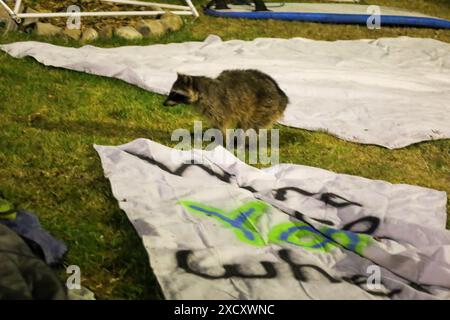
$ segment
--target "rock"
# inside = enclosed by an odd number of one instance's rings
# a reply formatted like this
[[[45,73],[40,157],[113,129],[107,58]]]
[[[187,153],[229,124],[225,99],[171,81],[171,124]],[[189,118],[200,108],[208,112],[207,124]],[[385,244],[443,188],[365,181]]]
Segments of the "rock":
[[[161,23],[170,31],[175,31],[179,30],[183,26],[183,22],[182,18],[178,15],[173,14],[169,12],[168,12],[164,14],[163,14],[160,19]]]
[[[40,20],[37,18],[25,18],[22,23],[21,26],[24,28],[33,24],[37,23]],[[26,13],[40,13],[32,8],[27,8]]]
[[[112,10],[113,11],[123,11],[123,10],[120,6],[116,5],[113,5]]]
[[[141,20],[137,25],[137,30],[145,37],[158,37],[162,35],[166,32],[166,29],[162,22],[158,20],[147,19],[145,20]]]
[[[65,28],[63,32],[66,35],[71,38],[75,40],[79,40],[81,36],[81,30],[79,29],[71,29]]]
[[[147,7],[147,11],[159,11],[164,12],[164,10],[160,7],[156,5],[152,5],[152,6]]]
[[[113,37],[114,29],[111,25],[107,25],[103,27],[99,30],[99,35],[100,37],[105,39],[109,39]]]
[[[149,6],[143,6],[139,7],[139,10],[142,11],[159,11],[164,12],[164,10],[160,7],[157,5],[153,5]],[[156,17],[154,16],[148,16],[151,17]]]
[[[81,39],[82,42],[90,42],[96,40],[98,37],[99,36],[97,31],[93,28],[89,27],[90,28],[87,28],[83,31]]]
[[[128,26],[124,27],[121,27],[115,30],[115,35],[121,38],[128,40],[139,40],[143,38],[142,34],[138,32],[135,28]]]
[[[38,22],[36,23],[35,24],[35,30],[34,28],[35,33],[39,36],[51,36],[60,35],[62,32],[62,28],[56,26],[50,23],[46,23]]]

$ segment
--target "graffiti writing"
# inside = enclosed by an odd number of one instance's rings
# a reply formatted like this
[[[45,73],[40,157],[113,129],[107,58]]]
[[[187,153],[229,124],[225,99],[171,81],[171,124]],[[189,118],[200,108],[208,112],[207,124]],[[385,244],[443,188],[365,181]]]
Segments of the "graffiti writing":
[[[227,264],[223,265],[224,273],[221,275],[212,275],[205,273],[200,272],[193,269],[189,266],[188,259],[192,252],[191,250],[181,250],[176,253],[176,258],[178,267],[188,272],[204,278],[212,280],[217,279],[226,279],[234,277],[245,278],[249,279],[254,278],[266,279],[277,278],[277,272],[273,263],[266,261],[259,262],[265,270],[265,274],[246,274],[241,272],[239,265],[235,264]]]
[[[302,195],[316,198],[318,200],[323,202],[328,205],[338,208],[348,207],[352,205],[362,207],[362,205],[356,202],[351,201],[337,194],[327,192],[325,193],[314,193],[295,187],[282,187],[284,188],[273,189],[272,191],[276,200],[282,201],[286,201],[286,195],[288,191],[293,191]],[[123,151],[130,155],[134,156],[150,164],[158,166],[162,170],[174,175],[181,176],[189,167],[196,167],[202,170],[211,176],[213,176],[226,183],[230,183],[232,175],[222,170],[219,173],[213,170],[204,164],[192,162],[193,163],[183,163],[177,169],[172,170],[162,163],[154,159],[144,155],[138,154],[128,151]],[[246,186],[244,185],[239,187],[254,193],[259,191],[251,186]]]
[[[253,245],[262,246],[266,244],[265,240],[262,238],[255,225],[261,216],[269,206],[265,203],[261,201],[251,201],[228,213],[222,210],[191,201],[180,201],[181,204],[190,212],[203,214],[216,219],[226,227],[231,228],[239,239],[242,241]]]
[[[391,298],[403,290],[398,289],[379,291],[369,290],[363,286],[367,283],[367,276],[363,275],[356,275],[349,277],[337,277],[332,275],[324,269],[314,264],[307,264],[297,263],[292,260],[289,249],[282,249],[278,251],[278,255],[282,261],[288,265],[295,279],[301,282],[309,282],[311,278],[308,274],[307,270],[313,270],[322,276],[330,283],[339,283],[346,282],[359,287],[369,293],[378,296]],[[264,273],[258,274],[249,274],[243,272],[244,267],[237,264],[226,264],[222,266],[224,270],[223,274],[219,275],[213,275],[194,269],[189,262],[189,257],[193,254],[192,250],[181,250],[176,252],[176,259],[178,267],[188,273],[210,280],[227,279],[235,277],[246,279],[271,279],[276,278],[278,274],[275,263],[267,261],[259,262],[264,269]]]
[[[293,191],[302,195],[311,197],[315,196],[319,196],[317,199],[329,205],[339,208],[346,207],[352,205],[362,207],[362,205],[358,203],[350,201],[345,198],[340,196],[333,193],[314,193],[301,189],[297,187],[285,187],[283,188],[274,189],[273,191],[275,199],[282,201],[286,201],[286,195],[287,191]]]
[[[249,244],[259,246],[263,246],[268,243],[283,244],[289,244],[301,247],[307,249],[327,252],[333,249],[342,247],[360,254],[372,241],[372,237],[346,230],[340,230],[325,226],[316,228],[302,221],[289,221],[275,225],[269,231],[267,240],[263,237],[256,226],[260,218],[271,206],[262,201],[251,201],[229,212],[200,203],[191,201],[184,200],[180,202],[189,212],[208,216],[218,220],[224,227],[231,228],[238,238],[238,239]],[[354,225],[348,225],[349,230]]]
[[[220,173],[214,171],[207,166],[203,164],[195,163],[184,163],[174,170],[172,170],[162,163],[154,159],[147,156],[133,153],[129,151],[123,151],[128,154],[136,157],[150,164],[158,166],[162,170],[167,172],[178,176],[182,176],[185,171],[189,168],[193,166],[199,168],[203,170],[210,175],[215,177],[224,182],[229,183],[230,181],[231,175],[223,171]]]

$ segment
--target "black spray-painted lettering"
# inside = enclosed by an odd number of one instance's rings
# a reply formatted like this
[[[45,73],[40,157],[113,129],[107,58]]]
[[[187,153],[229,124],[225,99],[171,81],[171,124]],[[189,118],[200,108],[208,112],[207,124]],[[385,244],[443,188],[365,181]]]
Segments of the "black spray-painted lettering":
[[[391,298],[402,291],[401,289],[395,289],[385,292],[369,290],[363,287],[363,284],[367,283],[367,277],[363,275],[356,275],[349,277],[336,278],[329,274],[327,271],[316,265],[310,264],[300,264],[291,260],[289,249],[282,249],[278,251],[279,257],[286,263],[288,264],[295,279],[302,282],[307,282],[310,280],[304,270],[310,269],[314,270],[320,274],[331,283],[340,283],[344,281],[357,286],[369,293],[376,296]],[[177,266],[186,272],[210,280],[235,278],[254,279],[275,279],[278,275],[274,263],[266,261],[260,262],[266,272],[263,274],[256,274],[252,275],[248,274],[244,274],[239,270],[243,269],[237,264],[229,264],[223,265],[224,273],[221,275],[212,275],[193,269],[188,262],[189,256],[193,254],[192,250],[181,250],[176,253]]]

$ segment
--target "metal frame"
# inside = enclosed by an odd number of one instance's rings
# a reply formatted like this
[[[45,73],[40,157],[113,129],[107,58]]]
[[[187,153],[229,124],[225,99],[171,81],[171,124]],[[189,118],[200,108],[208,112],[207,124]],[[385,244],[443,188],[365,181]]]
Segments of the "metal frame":
[[[0,0],[0,4],[17,23],[21,23],[23,18],[41,18],[64,17],[109,16],[154,16],[163,14],[167,11],[113,11],[91,12],[88,11],[84,12],[67,12],[45,13],[20,13],[20,9],[22,0],[15,0],[15,5],[13,10],[6,4],[4,0]],[[154,7],[159,7],[163,9],[172,9],[171,13],[179,15],[193,15],[196,19],[199,15],[191,0],[184,0],[187,6],[158,3],[129,0],[101,0],[99,1],[126,5],[130,5]]]

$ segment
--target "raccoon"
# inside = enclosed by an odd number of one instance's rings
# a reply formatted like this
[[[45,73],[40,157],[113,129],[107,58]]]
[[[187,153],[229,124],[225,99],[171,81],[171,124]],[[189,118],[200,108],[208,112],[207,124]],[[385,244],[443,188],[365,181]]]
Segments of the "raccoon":
[[[165,101],[163,106],[173,106],[179,104],[193,104],[199,109],[200,113],[206,117],[214,127],[220,129],[224,134],[226,129],[239,128],[244,130],[251,129],[257,130],[270,127],[277,119],[281,117],[289,101],[287,96],[279,87],[275,80],[268,75],[257,70],[225,70],[215,79],[202,76],[194,76],[179,74],[177,79],[173,85],[169,95]]]

